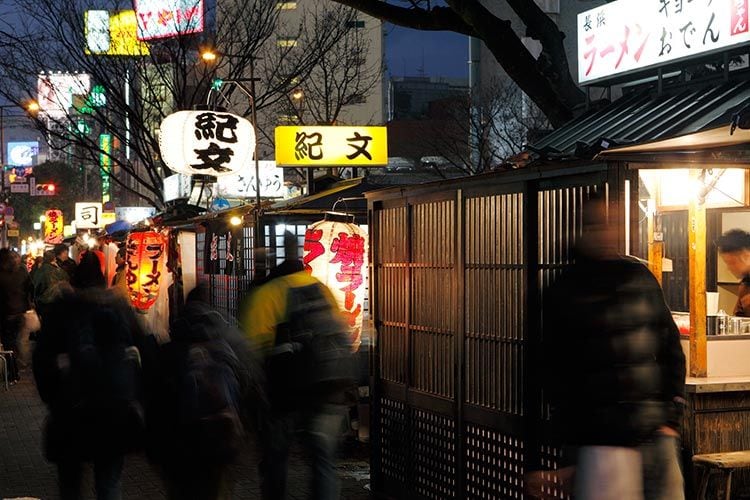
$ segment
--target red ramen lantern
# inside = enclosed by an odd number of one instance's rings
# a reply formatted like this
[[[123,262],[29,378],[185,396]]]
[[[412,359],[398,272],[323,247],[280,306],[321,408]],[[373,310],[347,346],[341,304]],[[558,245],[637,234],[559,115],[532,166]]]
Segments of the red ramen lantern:
[[[353,222],[353,216],[329,212],[324,220],[308,226],[305,236],[303,261],[308,272],[329,287],[348,323],[353,346],[356,350],[361,342],[361,336],[365,290],[365,280],[367,257],[367,233]]]
[[[162,267],[165,250],[164,238],[160,233],[152,231],[134,232],[129,235],[126,248],[127,274],[127,283],[130,299],[135,308],[142,311],[146,311],[154,304],[158,297],[162,275]]]

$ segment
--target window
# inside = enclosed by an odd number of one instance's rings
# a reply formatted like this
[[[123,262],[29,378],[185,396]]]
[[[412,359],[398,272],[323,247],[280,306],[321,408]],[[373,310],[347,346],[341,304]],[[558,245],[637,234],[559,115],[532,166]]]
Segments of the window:
[[[278,10],[292,10],[297,9],[297,2],[295,1],[279,1],[281,2],[277,2],[276,6]]]
[[[365,26],[365,21],[363,20],[354,20],[352,21],[347,21],[346,23],[346,27],[349,28],[364,28]]]
[[[292,37],[278,37],[277,40],[277,45],[280,47],[295,47],[299,44],[298,43],[297,39]]]

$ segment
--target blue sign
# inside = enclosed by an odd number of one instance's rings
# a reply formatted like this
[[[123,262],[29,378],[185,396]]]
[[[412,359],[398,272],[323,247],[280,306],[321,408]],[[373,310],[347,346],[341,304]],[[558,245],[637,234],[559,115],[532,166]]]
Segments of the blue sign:
[[[214,211],[219,211],[221,210],[230,208],[230,204],[227,199],[221,198],[214,198],[211,204],[211,210]]]

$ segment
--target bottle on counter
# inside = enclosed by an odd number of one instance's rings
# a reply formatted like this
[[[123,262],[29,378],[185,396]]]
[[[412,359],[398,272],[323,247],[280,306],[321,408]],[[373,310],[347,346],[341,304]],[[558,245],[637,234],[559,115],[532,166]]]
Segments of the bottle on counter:
[[[729,322],[729,317],[723,309],[720,309],[716,316],[717,326],[717,335],[724,335],[728,334]]]

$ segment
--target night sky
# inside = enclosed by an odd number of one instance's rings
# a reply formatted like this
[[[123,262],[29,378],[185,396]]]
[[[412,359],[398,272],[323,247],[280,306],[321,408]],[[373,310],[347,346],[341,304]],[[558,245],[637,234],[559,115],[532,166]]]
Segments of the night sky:
[[[449,32],[422,31],[398,27],[393,25],[386,25],[386,62],[388,74],[392,76],[423,76],[461,78],[468,78],[468,48],[469,40],[467,36]]]

